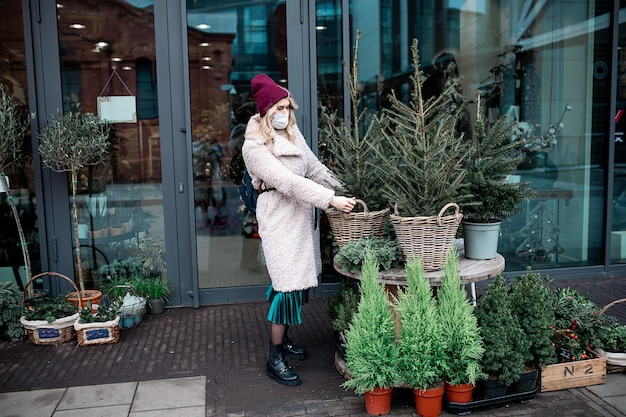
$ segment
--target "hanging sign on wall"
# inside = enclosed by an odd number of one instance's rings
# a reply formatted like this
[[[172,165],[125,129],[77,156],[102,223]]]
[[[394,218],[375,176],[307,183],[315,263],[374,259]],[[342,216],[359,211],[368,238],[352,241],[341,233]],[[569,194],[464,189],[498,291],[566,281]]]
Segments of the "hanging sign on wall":
[[[137,123],[136,98],[128,88],[124,82],[114,69],[106,84],[97,98],[97,103],[98,115],[102,121],[116,123]],[[116,75],[130,95],[128,96],[103,96],[102,94],[111,81],[112,75]]]

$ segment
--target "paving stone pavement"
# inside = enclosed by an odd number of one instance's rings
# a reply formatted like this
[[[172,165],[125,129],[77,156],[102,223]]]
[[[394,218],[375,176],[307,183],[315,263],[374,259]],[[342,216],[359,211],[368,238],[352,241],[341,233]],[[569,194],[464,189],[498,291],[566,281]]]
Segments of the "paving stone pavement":
[[[363,398],[341,388],[343,378],[335,368],[334,357],[335,348],[329,323],[324,314],[324,299],[314,299],[303,309],[303,326],[294,326],[290,331],[292,338],[307,348],[309,359],[289,362],[301,375],[304,383],[297,387],[284,387],[268,379],[264,373],[268,344],[267,304],[263,302],[171,309],[158,316],[147,315],[139,326],[123,331],[117,344],[82,347],[71,341],[58,347],[36,346],[26,342],[0,342],[0,417],[19,416],[42,416],[69,417],[81,415],[100,416],[214,416],[241,417],[264,416],[366,416]],[[493,409],[473,410],[472,416],[626,416],[626,374],[608,374],[606,384],[538,394],[527,404],[513,403]],[[599,306],[621,297],[626,297],[626,279],[600,278],[596,280],[569,280],[557,283],[586,291]],[[393,395],[391,416],[416,416],[412,391],[396,388]],[[444,411],[443,416],[454,414]]]

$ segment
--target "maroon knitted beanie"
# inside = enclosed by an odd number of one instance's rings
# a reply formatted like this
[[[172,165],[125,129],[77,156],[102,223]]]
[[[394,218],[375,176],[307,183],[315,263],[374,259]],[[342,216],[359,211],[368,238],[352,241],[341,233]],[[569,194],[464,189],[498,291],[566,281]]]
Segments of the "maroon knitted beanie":
[[[270,77],[265,74],[260,74],[251,79],[251,87],[253,96],[256,100],[257,108],[262,118],[270,108],[280,100],[290,96],[289,90],[275,83]]]

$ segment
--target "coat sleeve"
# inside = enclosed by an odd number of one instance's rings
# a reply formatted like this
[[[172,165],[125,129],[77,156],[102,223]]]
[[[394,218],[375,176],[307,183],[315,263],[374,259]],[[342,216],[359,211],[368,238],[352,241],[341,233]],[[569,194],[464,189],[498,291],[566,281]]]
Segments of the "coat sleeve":
[[[328,208],[331,199],[335,194],[333,189],[324,186],[312,180],[296,174],[287,168],[268,148],[264,141],[253,138],[246,138],[243,147],[243,154],[246,166],[251,176],[258,185],[258,178],[263,180],[265,187],[274,188],[279,192],[289,197],[320,208]]]

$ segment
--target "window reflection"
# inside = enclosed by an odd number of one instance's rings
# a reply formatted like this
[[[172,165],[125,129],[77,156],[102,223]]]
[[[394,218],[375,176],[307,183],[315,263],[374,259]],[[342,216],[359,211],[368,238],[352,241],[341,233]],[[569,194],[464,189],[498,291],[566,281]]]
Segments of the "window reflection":
[[[86,168],[79,173],[78,195],[81,248],[82,259],[87,259],[91,287],[98,288],[104,278],[97,273],[100,268],[118,260],[138,258],[144,263],[164,259],[165,241],[164,231],[160,139],[156,82],[156,53],[152,2],[111,0],[87,4],[78,0],[61,0],[57,6],[63,101],[64,111],[92,112],[106,118],[105,114],[120,114],[114,120],[105,164]],[[134,107],[124,100],[135,96]],[[166,274],[165,266],[161,264],[157,269]]]
[[[369,53],[359,55],[359,81],[365,106],[373,111],[387,106],[386,97],[392,91],[408,100],[408,77],[412,72],[409,59],[409,46],[413,38],[418,38],[421,65],[426,78],[424,88],[427,96],[438,94],[453,77],[462,77],[462,87],[451,97],[456,105],[466,106],[466,116],[458,127],[460,133],[470,136],[476,108],[476,91],[480,89],[491,122],[504,114],[519,122],[517,134],[526,138],[525,160],[516,173],[537,191],[537,198],[525,205],[522,213],[505,220],[499,250],[507,258],[507,270],[524,270],[528,264],[542,269],[601,263],[602,259],[602,219],[590,213],[604,213],[602,191],[607,152],[606,136],[608,72],[596,71],[608,62],[608,3],[589,8],[587,3],[575,4],[566,1],[544,2],[532,6],[526,1],[437,1],[407,2],[351,0],[349,22],[352,46],[357,29],[361,31],[360,49]],[[338,51],[331,47],[333,35],[341,45],[340,32],[317,31],[319,102],[342,108],[344,86],[333,81],[341,79],[341,71],[331,65]],[[328,1],[317,2],[317,26],[331,27],[341,20],[338,2]]]
[[[197,1],[187,0],[187,11],[191,109],[193,148],[194,198],[196,218],[196,239],[198,251],[199,288],[215,288],[266,285],[269,281],[256,228],[254,214],[246,209],[240,198],[240,165],[232,162],[239,154],[245,128],[249,118],[256,113],[256,105],[250,93],[250,79],[259,73],[264,73],[287,86],[287,40],[285,16],[286,5],[284,1],[250,2]]]
[[[25,267],[26,263],[22,251],[22,247],[13,212],[8,199],[10,197],[15,205],[27,244],[32,275],[41,272],[41,268],[36,206],[34,172],[31,155],[32,143],[31,133],[27,132],[23,139],[21,156],[19,160],[0,161],[7,166],[0,166],[0,169],[9,180],[8,193],[4,191],[0,192],[0,260],[0,282],[14,282],[22,289],[28,278]],[[28,84],[26,70],[26,60],[24,38],[16,35],[24,33],[21,0],[3,1],[3,12],[0,18],[0,63],[0,82],[7,94],[11,96],[17,106],[17,110],[26,120],[29,114],[28,91]]]

